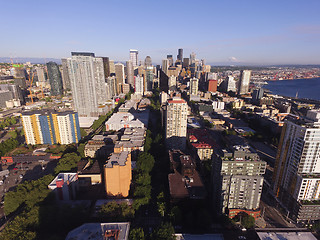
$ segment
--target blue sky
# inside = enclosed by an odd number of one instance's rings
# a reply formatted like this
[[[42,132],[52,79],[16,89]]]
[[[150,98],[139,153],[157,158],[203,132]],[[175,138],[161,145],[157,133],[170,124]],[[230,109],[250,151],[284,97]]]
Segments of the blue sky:
[[[44,1],[36,0],[24,1],[20,0],[8,1],[2,0],[0,18],[1,19],[0,57],[27,57],[56,58],[69,57],[71,51],[88,51],[93,52],[98,56],[107,56],[117,61],[124,61],[129,59],[129,48],[139,49],[139,60],[144,60],[145,56],[150,55],[154,63],[159,63],[168,54],[172,54],[176,58],[178,48],[184,48],[184,56],[188,56],[193,50],[197,55],[198,59],[206,58],[207,63],[221,63],[232,64],[236,62],[246,64],[320,64],[320,0],[289,1],[285,0],[254,1],[242,0],[192,0],[171,1],[167,0],[156,1],[148,0],[85,0]]]

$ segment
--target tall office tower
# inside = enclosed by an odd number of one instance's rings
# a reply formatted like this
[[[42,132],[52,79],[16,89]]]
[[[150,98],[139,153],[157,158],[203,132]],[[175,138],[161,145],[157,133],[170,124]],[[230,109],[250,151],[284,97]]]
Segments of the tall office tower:
[[[199,79],[195,78],[191,78],[193,79],[190,79],[190,95],[198,95],[198,89],[199,83]]]
[[[233,76],[229,76],[225,79],[224,84],[223,82],[225,92],[227,92],[231,91],[236,92],[237,88],[236,87],[236,83]]]
[[[196,69],[196,65],[197,64],[193,63],[191,64],[190,64],[189,68],[191,73],[191,77],[195,77]]]
[[[238,95],[247,94],[249,91],[249,87],[251,74],[251,70],[241,70],[238,86]]]
[[[66,144],[77,143],[81,139],[80,126],[79,127],[78,113],[70,111],[65,112],[45,111],[32,111],[30,112],[25,112],[21,114],[22,123],[25,135],[26,143],[34,145],[39,144]]]
[[[151,66],[152,66],[152,60],[150,56],[147,56],[145,59],[145,65],[146,67]]]
[[[183,60],[183,49],[178,49],[177,61],[178,59],[181,63]]]
[[[63,89],[65,90],[69,89],[69,90],[71,89],[70,78],[69,79],[68,64],[67,59],[61,59],[62,65],[62,75]]]
[[[131,85],[132,87],[134,84],[134,68],[132,63],[129,59],[129,61],[126,61],[126,75],[127,83]]]
[[[173,56],[171,55],[167,55],[168,62],[168,66],[173,66]]]
[[[168,92],[168,77],[160,68],[159,70],[159,79],[160,91]]]
[[[110,75],[110,64],[109,57],[102,57],[104,70],[105,78],[106,80]]]
[[[183,68],[187,69],[188,68],[190,63],[189,58],[183,58]]]
[[[135,94],[138,94],[143,95],[144,93],[144,80],[143,76],[138,76],[140,75],[134,77],[134,82]]]
[[[109,77],[106,79],[107,89],[107,99],[111,99],[112,97],[116,96],[117,92],[116,85],[116,80],[115,76],[111,76],[113,77]]]
[[[162,62],[162,70],[166,75],[168,72],[169,64],[169,60],[167,59],[163,59]]]
[[[133,67],[139,66],[138,65],[138,50],[130,49],[130,59],[133,65]]]
[[[55,96],[64,94],[63,93],[63,85],[61,75],[61,71],[60,73],[59,66],[54,62],[48,62],[47,64],[48,76],[51,88],[51,95]]]
[[[120,94],[121,93],[121,89],[120,85],[125,83],[125,76],[124,69],[124,65],[120,63],[116,63],[118,64],[115,64],[115,68],[116,82],[117,94]]]
[[[184,150],[186,146],[187,124],[187,119],[188,109],[187,104],[184,99],[174,97],[172,100],[168,100],[167,102],[165,116],[165,126],[166,142],[167,148],[172,149],[177,149]]]
[[[169,89],[172,87],[176,87],[176,81],[177,77],[176,77],[172,75],[169,77],[168,84]]]
[[[96,58],[94,53],[71,52],[72,57],[67,59],[68,63],[69,75],[71,86],[74,105],[75,109],[78,113],[80,117],[97,117],[101,114],[104,114],[100,108],[99,110],[99,105],[105,103],[107,95],[106,91],[105,82],[105,78],[102,58]]]
[[[193,51],[190,55],[190,64],[196,63],[196,55]]]
[[[115,75],[115,65],[114,60],[109,60],[110,72],[110,76],[113,75]]]
[[[153,73],[153,67],[151,66],[152,67],[147,67],[145,70],[145,91],[152,91],[153,87],[154,74]]]
[[[218,80],[209,80],[208,83],[208,92],[210,92],[214,93],[218,90],[217,89]]]
[[[235,217],[239,212],[244,211],[256,217],[260,215],[259,207],[263,184],[263,175],[266,169],[266,162],[260,160],[258,154],[250,152],[248,149],[242,146],[234,146],[233,150],[229,152],[226,149],[213,156],[213,179],[214,183],[213,190],[214,202],[217,207],[217,213],[224,214],[229,214],[230,219],[231,218]]]
[[[320,219],[320,154],[320,109],[316,110],[309,110],[305,119],[301,119],[297,115],[296,119],[286,120],[283,127],[275,163],[273,178],[274,185],[273,189],[275,194],[279,199],[287,208],[292,218],[299,222],[307,222]]]

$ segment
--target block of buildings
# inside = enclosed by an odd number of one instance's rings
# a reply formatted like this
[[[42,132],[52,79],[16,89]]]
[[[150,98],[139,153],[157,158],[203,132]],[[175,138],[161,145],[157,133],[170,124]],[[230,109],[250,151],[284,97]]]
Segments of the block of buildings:
[[[76,199],[76,195],[78,190],[78,174],[76,173],[59,173],[56,177],[48,186],[48,188],[52,190],[55,194],[57,200],[65,201],[74,200]]]
[[[193,150],[197,155],[200,160],[201,161],[211,159],[214,149],[214,142],[207,130],[208,129],[189,129],[187,130],[188,136],[188,140]]]
[[[260,160],[258,154],[252,152],[247,149],[239,146],[233,148],[233,151],[222,150],[217,154],[213,156],[213,182],[215,183],[213,186],[213,192],[214,202],[218,214],[226,214],[231,218],[235,217],[238,213],[243,211],[256,218],[260,215],[260,211],[259,207],[263,184],[264,179],[263,175],[266,169],[266,162]]]
[[[82,160],[77,163],[78,182],[79,188],[88,187],[92,186],[93,185],[101,184],[102,182],[101,172],[98,161],[97,160],[92,164],[91,165],[89,160]]]
[[[118,141],[118,136],[116,135],[106,135],[108,136],[100,135],[96,135],[90,140],[89,140],[85,146],[84,153],[86,158],[87,157],[93,158],[98,157],[102,157],[107,155],[113,151],[113,146],[117,139]]]
[[[123,148],[114,148],[114,154],[113,152],[104,167],[105,186],[105,190],[108,196],[121,197],[127,197],[129,194],[130,186],[132,177],[131,166],[131,153],[127,151],[123,151]]]
[[[170,195],[172,201],[176,202],[185,199],[189,199],[198,200],[206,198],[206,192],[203,184],[199,174],[196,169],[196,165],[194,161],[190,155],[185,155],[182,151],[178,150],[169,150],[170,167],[172,172],[168,175]]]
[[[35,111],[25,112],[21,114],[22,123],[25,135],[26,143],[34,145],[39,144],[63,144],[78,143],[81,137],[79,122],[77,113],[72,111],[60,112],[51,111],[45,110],[47,111]]]

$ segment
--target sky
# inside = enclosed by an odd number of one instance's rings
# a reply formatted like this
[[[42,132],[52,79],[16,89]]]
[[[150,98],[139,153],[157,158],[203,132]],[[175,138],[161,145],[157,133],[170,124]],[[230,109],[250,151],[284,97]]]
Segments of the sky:
[[[137,49],[139,53],[139,60],[143,60],[147,55],[151,56],[154,64],[158,64],[170,53],[176,58],[178,48],[184,48],[184,57],[189,57],[191,52],[195,52],[198,59],[205,59],[208,64],[224,64],[228,65],[237,64],[265,65],[280,64],[320,64],[320,0],[271,0],[265,1],[251,0],[162,0],[158,1],[150,0],[58,0],[50,1],[32,0],[28,1],[22,0],[7,1],[1,0],[0,30],[0,57],[66,58],[71,56],[71,51],[81,51],[94,52],[96,56],[106,56],[116,61],[125,61],[129,59],[129,49]]]

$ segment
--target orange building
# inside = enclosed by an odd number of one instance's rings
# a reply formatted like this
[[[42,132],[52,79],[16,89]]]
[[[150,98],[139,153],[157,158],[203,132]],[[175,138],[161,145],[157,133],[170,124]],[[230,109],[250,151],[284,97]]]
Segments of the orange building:
[[[209,92],[213,92],[213,93],[217,91],[217,88],[218,80],[209,80],[208,83],[208,90]]]
[[[131,166],[131,153],[127,151],[123,151],[123,147],[119,147],[114,149],[114,151],[107,162],[104,166],[105,185],[105,189],[108,196],[127,197],[129,194],[130,186],[132,177]]]

